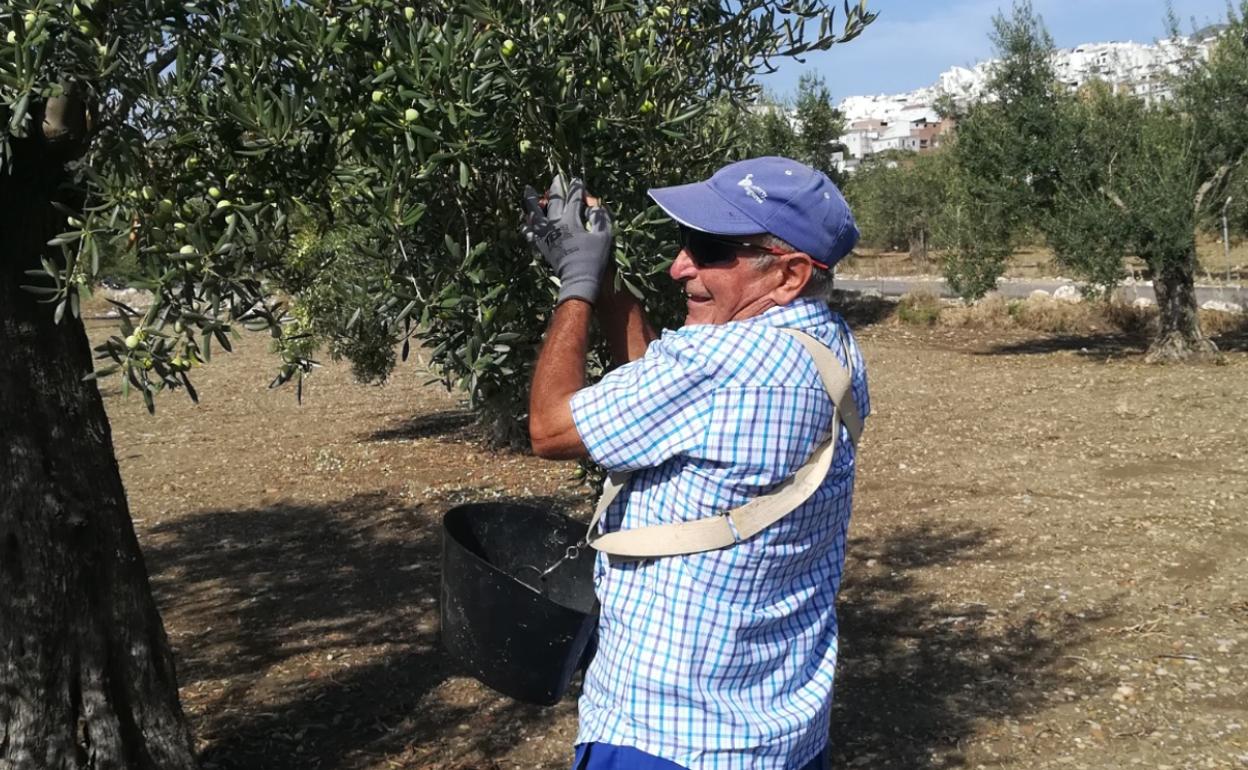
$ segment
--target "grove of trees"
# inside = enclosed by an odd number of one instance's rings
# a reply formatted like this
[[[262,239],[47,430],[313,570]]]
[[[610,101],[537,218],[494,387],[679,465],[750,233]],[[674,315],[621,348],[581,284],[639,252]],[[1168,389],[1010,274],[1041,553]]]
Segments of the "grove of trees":
[[[1150,103],[1097,81],[1073,92],[1058,82],[1052,63],[1053,42],[1029,1],[1016,3],[1011,14],[995,16],[993,39],[999,59],[988,85],[989,98],[959,110],[955,139],[936,154],[869,163],[848,182],[847,194],[863,225],[865,244],[917,253],[926,243],[942,251],[942,268],[951,286],[966,299],[976,299],[994,287],[1017,245],[1040,241],[1052,248],[1058,263],[1085,280],[1093,292],[1107,293],[1124,278],[1127,257],[1141,259],[1158,298],[1160,329],[1149,350],[1150,360],[1176,360],[1215,349],[1200,329],[1194,286],[1197,268],[1196,241],[1198,230],[1218,230],[1224,209],[1237,232],[1248,232],[1247,209],[1226,206],[1245,195],[1248,175],[1248,2],[1232,9],[1206,60],[1190,52],[1170,85],[1174,99]],[[1177,21],[1170,19],[1170,34],[1179,36]]]
[[[946,224],[944,219],[952,189],[952,172],[949,152],[933,152],[918,154],[893,152],[866,161],[846,185],[846,190],[862,235],[861,242],[863,246],[891,251],[907,251],[916,262],[926,265],[931,248],[942,243],[947,234],[938,230]]]
[[[0,765],[17,769],[193,767],[191,734],[180,708],[172,659],[133,529],[96,377],[114,376],[153,407],[160,390],[193,390],[192,375],[243,326],[270,332],[281,358],[276,383],[299,379],[310,369],[315,341],[326,341],[367,379],[382,379],[411,338],[428,348],[436,371],[464,390],[504,441],[524,419],[524,388],[555,289],[518,235],[520,189],[559,170],[580,174],[616,211],[616,272],[622,285],[646,299],[672,234],[644,201],[645,187],[695,179],[740,150],[743,111],[760,94],[756,77],[779,60],[853,39],[874,17],[863,4],[847,5],[834,30],[835,3],[697,0],[675,7],[656,0],[552,0],[539,8],[513,0],[171,2],[167,0],[10,0],[0,12],[0,436]],[[102,265],[124,264],[134,284],[154,296],[147,308],[122,308],[121,328],[92,351],[79,312]]]

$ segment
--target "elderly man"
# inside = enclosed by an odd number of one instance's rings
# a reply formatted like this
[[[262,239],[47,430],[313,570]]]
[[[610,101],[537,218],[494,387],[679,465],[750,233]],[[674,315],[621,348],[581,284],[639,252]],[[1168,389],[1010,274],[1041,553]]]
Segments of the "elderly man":
[[[561,279],[561,291],[535,371],[530,404],[530,432],[535,453],[551,459],[591,458],[614,474],[632,473],[602,513],[601,540],[649,534],[636,559],[599,554],[594,580],[601,607],[597,653],[585,676],[574,768],[793,770],[824,767],[838,638],[834,602],[841,578],[855,470],[855,440],[868,407],[865,367],[850,329],[827,305],[832,266],[849,252],[859,235],[843,197],[826,176],[790,159],[771,157],[733,163],[702,182],[648,191],[680,228],[682,246],[669,271],[686,296],[685,326],[656,336],[635,299],[602,281],[611,250],[610,221],[605,209],[587,205],[582,183],[556,181],[544,202],[531,187],[526,190],[526,232]],[[618,367],[589,388],[585,384],[587,345],[594,306]],[[765,527],[742,531],[748,518],[731,516],[770,496]],[[805,492],[794,498],[792,477],[810,476],[816,457],[825,458]],[[833,369],[841,370],[843,404],[830,397]],[[721,532],[706,540],[702,524]]]

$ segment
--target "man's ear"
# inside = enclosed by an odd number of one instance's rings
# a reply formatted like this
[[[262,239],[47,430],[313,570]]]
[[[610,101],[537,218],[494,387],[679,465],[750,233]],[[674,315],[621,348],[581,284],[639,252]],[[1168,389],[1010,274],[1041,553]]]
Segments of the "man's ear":
[[[809,281],[814,267],[810,257],[802,252],[792,252],[778,256],[775,265],[778,271],[779,284],[772,292],[772,299],[779,305],[785,305],[796,299]]]

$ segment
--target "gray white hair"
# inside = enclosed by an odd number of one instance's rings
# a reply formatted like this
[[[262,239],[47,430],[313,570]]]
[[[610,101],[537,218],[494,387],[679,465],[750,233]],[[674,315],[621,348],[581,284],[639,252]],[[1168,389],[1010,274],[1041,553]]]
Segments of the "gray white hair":
[[[834,284],[834,278],[832,270],[815,267],[812,271],[809,279],[798,297],[815,299],[830,303]],[[800,251],[783,239],[768,233],[758,237],[759,245],[787,252]],[[777,260],[777,256],[769,253],[762,253],[753,258],[756,269],[761,271],[771,266]]]

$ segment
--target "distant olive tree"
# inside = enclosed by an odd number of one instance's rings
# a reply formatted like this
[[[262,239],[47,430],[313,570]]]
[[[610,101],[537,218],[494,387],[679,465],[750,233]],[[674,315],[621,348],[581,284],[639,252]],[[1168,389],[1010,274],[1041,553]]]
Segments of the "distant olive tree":
[[[838,174],[834,162],[835,153],[844,149],[839,141],[845,130],[844,116],[835,106],[830,92],[823,77],[815,73],[805,73],[799,79],[796,97],[791,104],[785,100],[772,96],[762,99],[745,117],[743,140],[738,154],[744,157],[766,155],[777,155],[794,158],[838,180]]]
[[[1149,349],[1149,360],[1168,361],[1216,350],[1201,330],[1194,283],[1197,269],[1196,234],[1201,225],[1214,223],[1248,156],[1248,50],[1247,1],[1238,15],[1231,11],[1227,27],[1217,39],[1208,60],[1190,59],[1176,86],[1176,101],[1151,106],[1102,84],[1087,88],[1078,101],[1065,111],[1067,141],[1052,213],[1044,228],[1059,260],[1104,289],[1112,288],[1122,276],[1124,259],[1131,254],[1144,260],[1156,294],[1160,313],[1160,330]]]
[[[846,127],[844,115],[835,107],[824,77],[811,71],[800,76],[795,107],[795,113],[799,129],[796,159],[836,179],[838,173],[834,164],[834,155],[845,149],[839,141]]]
[[[782,98],[771,94],[764,94],[759,100],[740,116],[741,130],[741,141],[733,157],[742,158],[769,155],[793,157],[798,153],[798,133],[791,114],[791,109]]]
[[[987,90],[993,98],[970,105],[960,117],[952,149],[954,172],[949,200],[953,211],[951,249],[944,262],[944,272],[952,288],[965,298],[974,299],[991,290],[1006,268],[1009,257],[1020,240],[1033,236],[1051,209],[1062,148],[1062,108],[1070,98],[1057,79],[1052,60],[1055,44],[1029,0],[1016,1],[1009,16],[999,13],[994,16],[991,37],[998,58],[991,69]]]
[[[940,150],[926,153],[903,153],[889,158],[877,157],[864,162],[846,184],[846,194],[862,234],[862,245],[893,251],[907,251],[916,262],[926,265],[930,250],[947,246],[946,240],[953,231],[949,221],[954,214],[949,205],[951,167],[950,152]]]
[[[1244,154],[1248,141],[1248,122],[1243,118],[1248,112],[1248,79],[1248,4],[1240,0],[1239,6],[1228,9],[1227,26],[1217,38],[1207,60],[1202,60],[1190,49],[1177,84],[1178,107],[1191,115],[1196,126],[1207,169],[1209,186],[1205,190],[1200,213],[1200,223],[1211,231],[1218,232],[1224,206],[1232,235],[1248,236],[1248,164]],[[1169,24],[1172,38],[1178,35],[1178,19],[1172,15]]]

